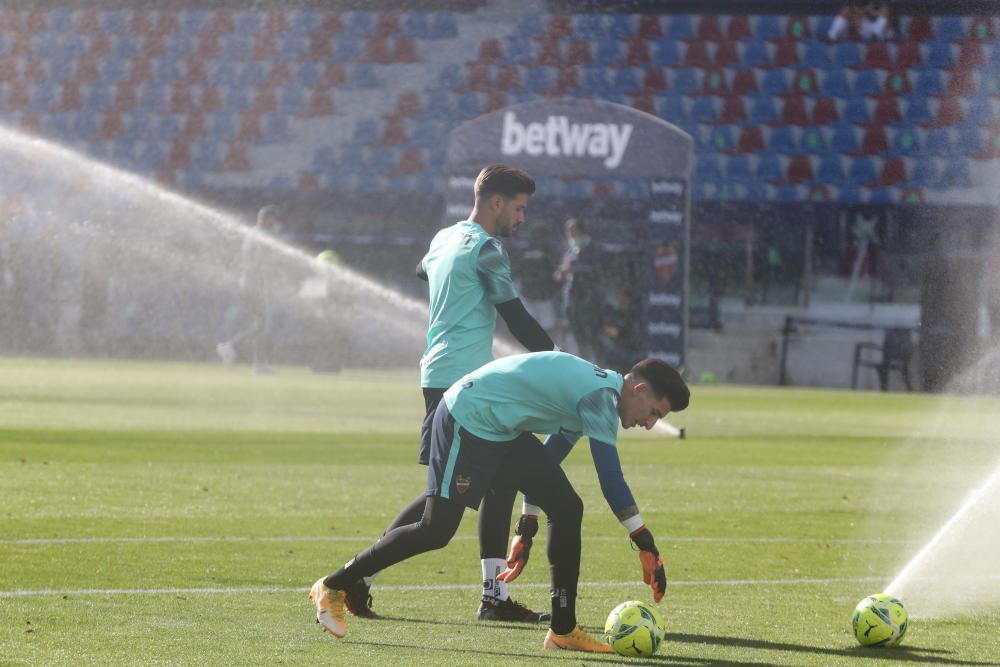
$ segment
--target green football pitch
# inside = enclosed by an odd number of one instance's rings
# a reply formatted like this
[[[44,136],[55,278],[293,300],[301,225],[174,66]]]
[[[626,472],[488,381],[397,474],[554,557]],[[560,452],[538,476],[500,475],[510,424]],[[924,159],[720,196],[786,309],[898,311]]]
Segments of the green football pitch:
[[[687,428],[687,440],[631,430],[618,441],[625,474],[665,558],[670,584],[663,604],[668,639],[654,657],[635,659],[542,651],[543,627],[475,622],[480,579],[475,517],[470,511],[451,545],[383,572],[372,591],[378,622],[348,617],[348,636],[339,641],[318,630],[307,588],[367,545],[424,486],[424,470],[415,461],[422,402],[415,373],[350,371],[327,376],[287,367],[268,377],[211,365],[7,359],[0,366],[0,664],[389,665],[599,664],[732,665],[1000,664],[1000,611],[941,618],[924,617],[914,608],[906,641],[895,649],[861,649],[848,628],[853,607],[863,596],[880,591],[944,521],[966,484],[996,451],[991,429],[981,427],[984,401],[955,397],[717,386],[694,387],[691,408],[669,420]],[[598,633],[609,610],[626,599],[650,599],[628,540],[603,500],[585,442],[564,465],[586,506],[578,619]],[[525,573],[512,588],[515,598],[535,608],[548,607],[544,537]]]

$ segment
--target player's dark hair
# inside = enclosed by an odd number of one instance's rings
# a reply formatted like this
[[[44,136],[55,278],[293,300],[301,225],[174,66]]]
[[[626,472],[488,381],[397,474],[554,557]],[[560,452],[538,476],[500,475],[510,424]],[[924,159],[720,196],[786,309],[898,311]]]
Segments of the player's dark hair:
[[[477,200],[496,194],[509,198],[522,194],[533,195],[535,191],[535,183],[533,178],[524,171],[514,167],[500,164],[495,164],[483,168],[475,181],[474,190]]]
[[[658,397],[665,397],[669,400],[671,411],[678,412],[683,410],[688,406],[690,398],[690,391],[680,374],[677,370],[665,361],[655,358],[648,358],[634,365],[630,372],[648,383]]]

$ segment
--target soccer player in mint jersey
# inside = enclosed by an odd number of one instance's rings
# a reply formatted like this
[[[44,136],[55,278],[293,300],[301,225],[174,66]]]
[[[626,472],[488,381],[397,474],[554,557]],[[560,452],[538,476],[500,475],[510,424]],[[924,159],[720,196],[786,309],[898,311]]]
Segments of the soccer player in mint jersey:
[[[496,360],[461,378],[447,390],[433,417],[425,508],[420,521],[392,529],[334,573],[315,582],[310,593],[317,609],[317,620],[325,630],[338,637],[345,636],[345,589],[358,579],[419,554],[446,546],[457,530],[466,507],[475,509],[492,489],[514,488],[529,497],[549,517],[547,553],[551,572],[551,625],[542,643],[545,648],[607,653],[611,647],[587,634],[577,623],[575,607],[581,549],[582,503],[560,467],[533,433],[564,433],[571,442],[584,435],[608,447],[615,447],[618,426],[649,428],[673,410],[683,410],[689,402],[689,390],[675,369],[659,359],[645,359],[624,376],[563,352],[538,352]]]
[[[418,461],[425,466],[429,460],[431,421],[443,393],[459,378],[491,361],[496,314],[501,314],[513,336],[530,351],[553,350],[553,341],[525,308],[513,283],[509,258],[499,239],[512,236],[524,221],[526,205],[535,188],[534,180],[524,171],[505,165],[490,165],[481,170],[474,184],[475,202],[470,217],[438,232],[417,268],[417,275],[429,283],[429,320],[426,351],[420,363],[425,410]],[[510,529],[510,518],[516,492],[511,488],[485,494],[480,509],[479,533],[484,593],[476,616],[481,620],[523,621],[536,622],[547,620],[547,613],[537,613],[511,599],[505,582],[496,579],[506,566],[507,539]],[[355,582],[348,590],[347,605],[352,614],[372,618],[370,587],[372,577]],[[425,497],[422,493],[390,525],[386,531],[420,521],[425,509]]]

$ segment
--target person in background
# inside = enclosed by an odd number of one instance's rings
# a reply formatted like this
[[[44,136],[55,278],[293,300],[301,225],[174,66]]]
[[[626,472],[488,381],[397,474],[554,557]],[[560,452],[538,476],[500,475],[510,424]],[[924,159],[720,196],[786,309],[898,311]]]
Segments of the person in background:
[[[579,356],[586,358],[594,358],[600,329],[600,311],[603,304],[603,293],[601,288],[598,249],[594,243],[584,222],[576,217],[567,219],[565,226],[566,251],[555,274],[556,280],[562,284],[566,314]]]

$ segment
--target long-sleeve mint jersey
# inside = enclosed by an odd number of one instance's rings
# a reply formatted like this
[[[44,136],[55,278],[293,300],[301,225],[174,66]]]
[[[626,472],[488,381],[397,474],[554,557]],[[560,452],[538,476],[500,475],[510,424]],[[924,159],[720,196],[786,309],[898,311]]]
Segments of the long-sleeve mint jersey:
[[[614,513],[636,504],[623,476],[616,446],[619,417],[618,408],[623,381],[621,375],[569,354],[558,352],[535,352],[496,360],[467,375],[448,389],[443,399],[456,422],[477,437],[494,442],[510,441],[523,433],[557,434],[571,446],[584,434],[590,439],[592,454],[603,492]],[[570,450],[566,447],[561,456],[554,455],[560,462]]]
[[[429,291],[429,320],[426,349],[420,363],[422,388],[447,388],[465,374],[491,361],[494,329],[496,320],[496,305],[519,297],[512,278],[509,257],[498,240],[490,235],[477,223],[466,220],[437,232],[421,264],[428,277]]]

